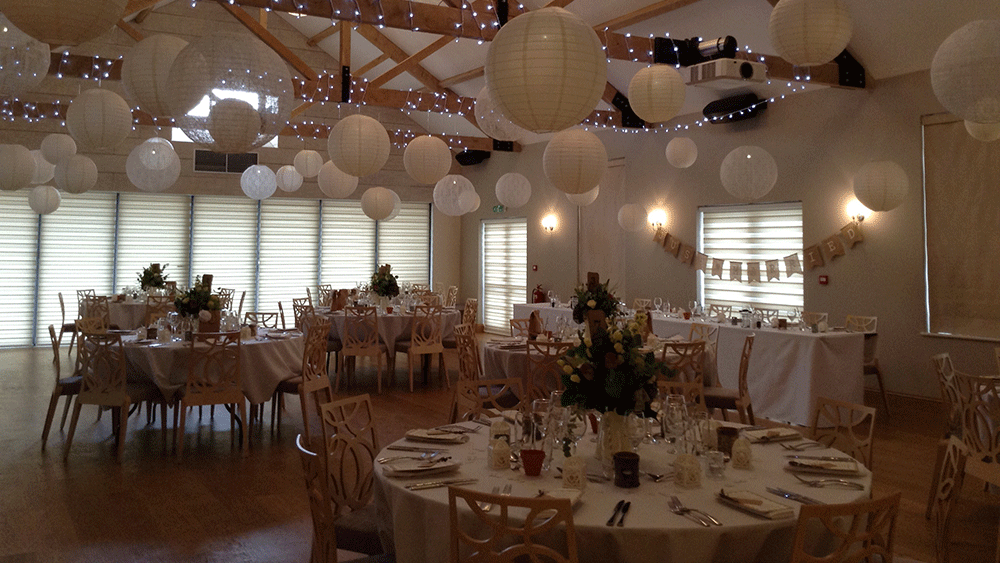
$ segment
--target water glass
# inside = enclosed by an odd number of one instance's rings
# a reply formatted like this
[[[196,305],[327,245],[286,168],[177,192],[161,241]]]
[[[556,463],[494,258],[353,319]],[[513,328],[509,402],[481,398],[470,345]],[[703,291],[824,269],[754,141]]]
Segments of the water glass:
[[[704,456],[706,464],[706,474],[709,479],[720,480],[724,479],[725,473],[725,460],[723,452],[715,450],[705,452]]]
[[[661,297],[655,297],[653,301],[654,306],[657,311],[661,311],[663,303],[663,301]]]

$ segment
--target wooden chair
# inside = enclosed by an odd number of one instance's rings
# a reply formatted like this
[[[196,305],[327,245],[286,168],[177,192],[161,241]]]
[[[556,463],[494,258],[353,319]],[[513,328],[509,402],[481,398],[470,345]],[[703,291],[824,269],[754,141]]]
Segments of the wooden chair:
[[[237,319],[242,317],[242,311],[246,296],[246,291],[244,290],[241,294],[241,296],[237,310],[237,315],[236,317]]]
[[[810,431],[811,439],[837,449],[859,460],[871,471],[873,465],[873,438],[876,412],[875,408],[822,397],[817,400]]]
[[[275,329],[279,328],[279,313],[275,312],[249,312],[249,311],[244,314],[244,323],[248,325],[254,325],[261,327]]]
[[[962,395],[949,353],[943,353],[931,356],[931,361],[937,375],[943,403],[948,414],[947,427],[943,437],[938,443],[935,470],[932,476],[932,482],[924,518],[930,519],[935,505],[935,499],[939,486],[938,481],[947,451],[949,441],[951,437],[956,437],[961,441],[962,431]]]
[[[707,387],[716,386],[720,384],[718,373],[718,351],[719,325],[713,324],[692,323],[689,332],[688,340],[692,341],[699,340],[705,341],[705,356],[703,364],[704,371],[703,379]]]
[[[413,283],[412,286],[411,293],[426,293],[431,291],[429,283]]]
[[[106,296],[91,296],[89,295],[84,297],[83,307],[84,313],[81,317],[100,318],[103,322],[106,329],[118,329],[119,327],[111,324],[110,319],[108,300]]]
[[[960,437],[952,436],[946,439],[944,452],[935,469],[934,482],[931,491],[930,504],[927,513],[928,518],[934,513],[935,541],[935,549],[938,563],[948,563],[950,559],[950,534],[954,504],[962,488],[967,456],[967,451]]]
[[[284,394],[298,394],[303,420],[303,434],[311,444],[309,405],[311,398],[317,415],[321,404],[332,401],[333,395],[327,371],[326,356],[327,341],[332,320],[319,314],[305,318],[305,343],[301,368],[299,374],[279,382],[272,400],[272,427],[277,413],[279,433],[281,421],[281,410],[278,398]]]
[[[166,317],[168,313],[175,310],[174,299],[168,296],[160,296],[148,295],[146,301],[146,316],[145,323],[147,327],[151,325],[161,318]]]
[[[305,289],[307,296],[307,302],[309,306],[315,306],[314,303],[311,292],[309,287],[307,286]]]
[[[723,314],[725,318],[729,319],[732,315],[732,306],[730,305],[710,304],[708,310],[708,316],[713,319],[718,317],[719,314]]]
[[[86,316],[85,300],[89,297],[96,297],[96,291],[93,289],[85,289],[83,290],[76,290],[78,305],[78,310],[76,316],[77,318],[81,317]]]
[[[467,298],[465,302],[465,307],[463,308],[462,319],[462,324],[466,324],[475,326],[478,316],[478,299],[474,298]]]
[[[394,352],[406,353],[408,358],[409,378],[411,393],[414,389],[413,380],[413,364],[416,357],[428,356],[427,361],[427,368],[429,368],[430,360],[433,354],[438,354],[439,360],[439,372],[445,381],[446,386],[450,388],[442,340],[442,307],[424,304],[415,306],[410,340],[395,342]]]
[[[877,332],[877,317],[852,315],[847,315],[845,319],[845,327],[847,331],[852,332],[873,333]]]
[[[441,299],[439,295],[431,293],[420,294],[418,298],[421,304],[433,306],[441,306]]]
[[[61,374],[59,354],[59,339],[56,335],[54,325],[49,325],[48,329],[54,356],[54,365],[55,385],[52,392],[43,429],[42,440],[42,450],[46,445],[47,439],[58,403],[60,397],[66,396],[66,399],[59,430],[62,431],[73,399],[80,393],[82,377],[77,373],[62,379]]]
[[[481,379],[477,380],[461,379],[457,382],[453,398],[449,423],[496,416],[490,409],[511,410],[517,410],[523,402],[521,398],[525,396],[522,390],[521,380],[517,378],[504,378],[500,379]]]
[[[545,342],[530,340],[525,344],[527,373],[524,378],[525,395],[522,400],[530,401],[536,399],[548,399],[552,391],[563,389],[562,377],[563,373],[562,368],[558,365],[557,361],[568,352],[573,344],[566,342]]]
[[[231,415],[231,431],[235,433],[236,417],[238,412],[243,456],[247,454],[249,428],[243,428],[244,423],[249,424],[246,414],[246,401],[242,389],[242,375],[240,359],[241,351],[240,332],[228,332],[226,333],[194,333],[189,348],[188,374],[183,394],[179,403],[179,422],[176,430],[177,454],[180,458],[183,451],[187,408],[195,406],[218,405],[226,405]]]
[[[893,547],[895,527],[901,494],[897,493],[880,499],[863,501],[855,503],[831,505],[801,505],[793,545],[791,563],[855,563],[865,561],[891,562],[893,558]],[[818,530],[837,540],[837,546],[820,554],[809,553],[806,548],[809,538],[814,538]]]
[[[578,561],[572,506],[569,499],[541,496],[524,498],[449,487],[448,492],[450,520],[451,563],[490,561],[519,561],[523,558],[532,561],[549,561],[555,563],[572,563]],[[538,540],[550,537],[557,534],[559,545],[565,545],[565,555]],[[482,508],[487,503],[500,511],[494,518]],[[470,522],[469,511],[475,524],[465,531],[461,521]]]
[[[287,328],[285,316],[282,304],[279,300],[278,302],[279,316],[280,318],[281,326],[282,330]]]
[[[304,298],[293,298],[293,304],[294,326],[300,329],[302,328],[302,320],[305,316],[314,314],[315,312],[310,299]]]
[[[340,351],[339,363],[335,378],[335,393],[339,393],[340,380],[342,375],[349,381],[354,372],[354,365],[357,357],[375,357],[377,364],[377,389],[381,394],[382,368],[382,355],[388,355],[388,347],[381,341],[378,331],[378,316],[376,307],[346,307],[344,329],[341,338],[342,347]],[[351,370],[345,370],[349,365]]]
[[[802,311],[802,321],[805,326],[809,327],[820,324],[822,322],[828,323],[828,313],[824,312],[818,312]]]
[[[651,307],[652,301],[650,298],[635,298],[632,305],[632,310],[644,310]]]
[[[776,309],[754,308],[754,311],[760,314],[762,322],[771,324],[772,320],[780,316],[780,312]]]
[[[447,308],[452,308],[456,307],[457,303],[458,293],[458,287],[453,285],[449,286],[444,296],[443,306]]]
[[[72,349],[77,336],[77,330],[75,321],[67,323],[66,320],[66,315],[64,299],[61,291],[58,293],[61,315],[61,323],[58,338],[58,342],[61,347],[61,341],[64,333],[69,332],[71,333],[71,339],[68,350],[68,354],[71,354]],[[79,313],[73,317],[79,316]]]
[[[868,317],[852,315],[847,315],[845,324],[848,331],[853,332],[861,332],[865,334],[864,348],[863,375],[875,375],[877,380],[885,414],[889,417],[889,410],[884,382],[877,357],[878,336],[877,331],[877,317]]]
[[[221,309],[230,310],[232,309],[233,301],[234,301],[235,289],[225,288],[218,288],[216,292],[219,297],[220,301]]]
[[[509,322],[511,330],[511,337],[522,337],[527,338],[529,334],[529,329],[530,319],[525,318],[523,319],[511,319]]]
[[[747,373],[755,335],[746,336],[741,356],[739,369],[738,388],[734,389],[719,387],[705,387],[704,392],[705,405],[711,414],[716,409],[721,409],[723,420],[728,421],[727,410],[737,410],[741,424],[756,425],[748,389]]]
[[[455,326],[454,333],[459,362],[459,380],[476,380],[482,377],[482,370],[479,352],[479,348],[471,325],[463,323]]]
[[[334,296],[334,291],[331,284],[322,284],[318,286],[318,307],[331,307]]]
[[[664,343],[660,360],[676,373],[673,379],[668,379],[661,377],[658,381],[658,387],[661,394],[679,394],[684,395],[687,402],[695,405],[697,410],[707,410],[704,395],[704,368],[705,342],[701,340],[694,341],[668,341]]]

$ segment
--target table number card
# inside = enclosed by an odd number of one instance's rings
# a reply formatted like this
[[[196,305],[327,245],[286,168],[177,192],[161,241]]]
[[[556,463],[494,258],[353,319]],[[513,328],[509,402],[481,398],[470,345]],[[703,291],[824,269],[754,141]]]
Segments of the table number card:
[[[701,487],[701,480],[702,472],[701,463],[695,455],[691,454],[682,454],[677,456],[674,462],[674,482],[678,487],[690,489]]]

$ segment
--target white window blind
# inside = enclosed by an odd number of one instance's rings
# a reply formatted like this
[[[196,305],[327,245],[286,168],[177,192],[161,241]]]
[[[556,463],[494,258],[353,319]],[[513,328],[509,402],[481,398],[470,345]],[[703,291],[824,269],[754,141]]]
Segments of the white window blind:
[[[20,190],[14,192],[0,191],[0,279],[0,301],[3,305],[3,321],[0,325],[0,346],[30,345],[34,318],[36,255],[39,216],[30,209],[28,203],[29,190]],[[67,303],[67,321],[74,319],[76,315],[76,301],[75,292],[71,296],[64,293]],[[52,298],[58,308],[58,295],[53,293]],[[49,342],[47,337],[40,344]],[[57,330],[60,324],[54,321]]]
[[[380,264],[391,264],[393,273],[398,276],[398,282],[422,283],[426,284],[430,282],[429,272],[430,266],[430,204],[403,203],[399,214],[391,220],[378,222],[378,255],[377,259]]]
[[[119,290],[126,286],[139,286],[138,278],[143,268],[155,262],[166,266],[164,271],[168,280],[176,282],[181,286],[188,286],[188,259],[190,243],[190,220],[191,196],[170,194],[120,193],[118,207],[118,245],[116,265],[115,288]]]
[[[482,267],[482,309],[485,328],[487,332],[502,334],[508,333],[514,304],[527,302],[527,224],[524,218],[517,219],[493,220],[483,221],[481,249]]]
[[[322,283],[331,285],[335,288],[355,288],[359,283],[367,283],[375,269],[375,222],[365,216],[358,201],[336,200],[323,199],[322,204]]]
[[[747,307],[774,309],[785,311],[803,306],[803,292],[802,275],[784,277],[784,262],[779,263],[782,274],[780,280],[767,281],[765,261],[776,259],[781,260],[787,255],[802,252],[802,215],[801,202],[700,207],[699,250],[710,257],[726,260],[722,279],[700,272],[701,300],[706,304],[732,305],[736,309]],[[747,284],[747,261],[760,261],[761,283]],[[730,261],[742,262],[742,282],[730,281]]]
[[[247,290],[247,298],[243,310],[256,310],[256,304],[254,300],[257,257],[258,202],[244,197],[194,196],[192,223],[192,251],[191,264],[192,282],[197,275],[213,274],[213,289],[230,288],[235,290],[235,308],[242,292]]]
[[[318,261],[319,205],[318,200],[307,200],[283,198],[263,200],[261,207],[260,262],[258,286],[258,301],[261,311],[277,311],[278,300],[290,307],[292,297],[305,297],[305,287],[315,288],[317,279]],[[244,311],[250,310],[244,304]]]

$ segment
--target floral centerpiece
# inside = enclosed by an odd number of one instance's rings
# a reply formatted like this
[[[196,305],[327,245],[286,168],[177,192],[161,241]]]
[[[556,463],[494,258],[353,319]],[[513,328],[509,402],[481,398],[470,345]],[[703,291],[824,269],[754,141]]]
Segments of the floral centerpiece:
[[[200,323],[199,330],[204,332],[211,331],[213,320],[215,324],[214,330],[217,331],[220,317],[221,301],[218,295],[212,294],[209,286],[202,283],[200,275],[195,281],[194,285],[186,291],[177,294],[174,301],[175,308],[181,316],[190,317],[197,317]]]
[[[607,319],[612,319],[619,314],[617,298],[613,295],[609,288],[610,280],[602,283],[583,285],[578,286],[575,291],[576,297],[576,303],[573,309],[573,318],[576,323],[585,323],[589,311],[596,310],[602,311]]]
[[[166,286],[167,275],[163,273],[163,269],[170,264],[165,264],[161,267],[159,263],[153,263],[149,266],[144,268],[138,275],[137,280],[142,290],[147,290],[151,288],[162,288]]]
[[[368,289],[380,297],[393,298],[399,295],[399,288],[396,275],[391,274],[391,265],[387,264],[378,267],[380,268],[372,275]]]

